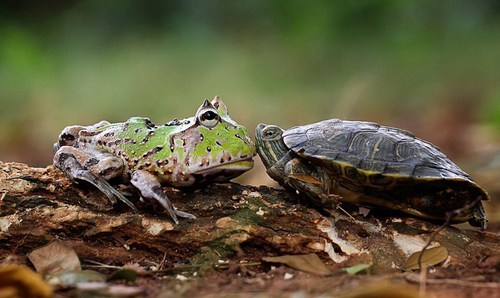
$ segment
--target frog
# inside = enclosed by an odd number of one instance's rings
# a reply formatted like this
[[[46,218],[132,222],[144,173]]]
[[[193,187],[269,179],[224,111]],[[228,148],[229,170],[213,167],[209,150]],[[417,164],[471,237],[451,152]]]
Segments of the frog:
[[[137,213],[138,209],[124,194],[112,185],[115,181],[130,186],[138,191],[141,200],[147,199],[158,202],[176,224],[180,224],[178,218],[196,219],[195,215],[176,209],[163,190],[163,184],[178,188],[184,188],[207,183],[228,181],[251,169],[254,163],[253,158],[256,154],[256,148],[245,127],[239,124],[230,117],[226,106],[217,95],[212,101],[205,99],[193,117],[172,120],[163,125],[157,125],[145,117],[133,117],[124,122],[116,123],[101,121],[92,125],[72,125],[64,128],[53,147],[54,151],[53,165],[60,170],[73,182],[78,184],[82,181],[89,183],[102,192],[113,205],[119,200]]]

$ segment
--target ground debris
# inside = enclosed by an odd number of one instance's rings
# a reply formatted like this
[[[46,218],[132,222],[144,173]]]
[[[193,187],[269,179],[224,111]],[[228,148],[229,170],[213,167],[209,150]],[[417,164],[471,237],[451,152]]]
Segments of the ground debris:
[[[422,249],[431,235],[440,226],[417,219],[376,212],[351,216],[337,210],[327,212],[299,203],[300,199],[293,193],[274,188],[245,186],[234,183],[212,184],[198,188],[180,190],[165,186],[166,191],[176,207],[197,216],[197,220],[181,220],[179,225],[173,224],[166,213],[160,208],[142,203],[133,193],[130,198],[140,211],[137,215],[119,203],[112,206],[104,195],[89,186],[72,184],[59,171],[51,166],[44,168],[31,168],[20,163],[0,163],[0,263],[16,263],[32,266],[26,255],[53,241],[62,242],[73,251],[84,264],[103,264],[91,269],[107,276],[129,263],[142,270],[127,282],[137,288],[122,288],[97,284],[80,285],[84,290],[103,286],[108,291],[139,293],[152,297],[174,293],[178,296],[201,296],[222,293],[264,292],[274,294],[296,293],[341,295],[349,293],[361,283],[392,279],[396,280],[394,287],[415,287],[415,278],[404,274],[403,269],[408,258]],[[478,288],[465,279],[470,272],[483,279],[473,281],[475,285],[484,284],[481,294],[495,293],[500,282],[500,236],[493,231],[482,232],[468,228],[445,227],[431,241],[447,250],[447,260],[427,269],[428,291],[440,291],[451,283],[456,283],[458,287]],[[293,259],[298,255],[313,255],[323,264],[316,275],[300,267],[291,268],[287,262],[274,262],[285,256]],[[473,292],[451,290],[455,297],[464,297]],[[344,268],[354,268],[357,274],[349,275]],[[419,285],[426,281],[419,277]],[[270,263],[261,260],[276,260]]]

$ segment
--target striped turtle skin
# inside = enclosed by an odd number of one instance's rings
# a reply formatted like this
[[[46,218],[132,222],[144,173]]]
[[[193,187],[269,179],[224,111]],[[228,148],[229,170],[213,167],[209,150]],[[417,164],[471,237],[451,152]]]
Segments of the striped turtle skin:
[[[277,126],[260,124],[256,130],[256,141],[259,154],[265,165],[270,176],[281,184],[304,194],[320,205],[332,207],[340,202],[347,202],[359,205],[381,207],[400,211],[422,218],[444,222],[450,216],[451,222],[456,223],[468,221],[471,225],[486,229],[487,219],[481,201],[490,199],[488,193],[474,182],[471,177],[454,163],[437,147],[430,143],[416,137],[411,133],[401,129],[383,126],[371,122],[351,121],[332,119],[307,125],[293,127],[285,131]]]

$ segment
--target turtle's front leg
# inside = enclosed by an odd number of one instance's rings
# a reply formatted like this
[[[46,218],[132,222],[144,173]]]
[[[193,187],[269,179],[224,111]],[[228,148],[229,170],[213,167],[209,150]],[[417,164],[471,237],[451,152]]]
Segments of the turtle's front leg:
[[[294,158],[287,163],[284,169],[286,174],[285,185],[301,192],[308,197],[318,199],[315,203],[323,207],[327,206],[331,208],[336,207],[340,204],[340,196],[330,193],[325,185],[325,178],[321,169],[313,166],[306,166],[298,159]]]
[[[133,172],[131,176],[131,183],[139,190],[143,198],[153,199],[160,203],[167,211],[175,223],[178,224],[179,222],[177,216],[184,218],[197,219],[194,215],[189,213],[177,210],[172,204],[168,197],[164,193],[160,183],[157,177],[150,173],[142,170],[138,170]]]

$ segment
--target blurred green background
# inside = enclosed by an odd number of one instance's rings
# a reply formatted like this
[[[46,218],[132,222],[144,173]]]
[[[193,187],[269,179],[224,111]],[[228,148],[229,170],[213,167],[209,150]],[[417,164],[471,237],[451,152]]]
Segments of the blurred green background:
[[[373,121],[410,130],[418,136],[437,144],[464,168],[482,174],[500,163],[497,152],[500,139],[500,1],[362,1],[265,1],[261,0],[243,1],[132,1],[128,0],[112,1],[4,1],[0,5],[0,160],[25,162],[36,167],[51,164],[53,144],[62,128],[71,124],[92,124],[100,120],[123,121],[132,116],[146,116],[158,123],[194,115],[203,98],[222,97],[234,119],[247,126],[251,134],[259,122],[278,124],[284,128],[328,118],[342,118]],[[242,181],[258,184],[270,182],[260,167],[243,177]]]

